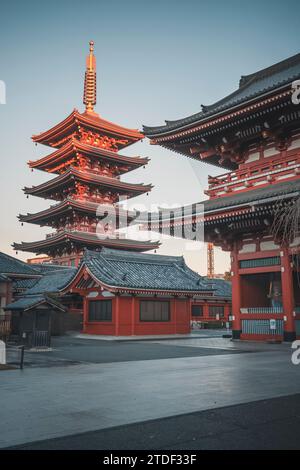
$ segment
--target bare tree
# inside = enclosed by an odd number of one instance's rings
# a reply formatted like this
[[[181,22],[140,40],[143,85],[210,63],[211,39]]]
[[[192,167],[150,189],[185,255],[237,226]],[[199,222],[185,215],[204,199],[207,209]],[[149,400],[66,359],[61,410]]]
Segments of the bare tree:
[[[300,234],[300,198],[299,196],[286,204],[275,207],[274,214],[274,218],[273,223],[271,227],[271,231],[275,239],[280,240],[281,243],[285,245],[290,246]]]
[[[271,230],[275,240],[278,240],[282,244],[290,247],[300,235],[300,198],[299,196],[286,204],[281,204],[276,207],[274,211],[274,218]],[[294,255],[292,257],[292,261],[296,272],[298,285],[300,286],[300,256],[298,252],[299,247],[299,243],[293,247],[292,252],[294,251]]]

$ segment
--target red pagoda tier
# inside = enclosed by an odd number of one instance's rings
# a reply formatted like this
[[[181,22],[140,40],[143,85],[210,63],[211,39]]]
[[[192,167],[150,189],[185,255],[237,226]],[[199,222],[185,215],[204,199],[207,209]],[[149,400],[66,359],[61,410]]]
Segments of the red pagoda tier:
[[[94,144],[88,143],[72,138],[63,146],[53,153],[34,162],[30,161],[29,164],[30,168],[35,168],[52,173],[60,174],[65,171],[66,164],[76,166],[82,169],[87,169],[99,172],[104,176],[118,176],[148,163],[149,159],[147,158],[122,156],[114,150],[110,150],[101,147],[97,148]]]
[[[95,172],[84,170],[86,171],[79,170],[73,167],[69,167],[63,174],[58,176],[47,182],[31,188],[24,188],[25,194],[62,201],[68,196],[72,196],[75,199],[85,199],[96,202],[109,204],[117,202],[120,195],[133,197],[149,191],[153,188],[151,185],[134,184],[123,182],[116,178],[107,177]]]
[[[77,265],[85,248],[100,249],[104,246],[141,252],[157,248],[158,242],[131,240],[119,236],[117,229],[126,227],[135,217],[134,213],[126,211],[118,205],[119,201],[147,193],[152,189],[152,185],[136,184],[128,183],[120,180],[121,175],[147,164],[149,158],[123,156],[117,153],[122,149],[142,139],[144,135],[136,129],[128,129],[105,120],[94,111],[96,100],[96,61],[93,53],[94,45],[90,41],[90,52],[87,58],[87,67],[85,77],[84,97],[83,101],[86,107],[85,112],[81,113],[75,109],[67,118],[47,131],[32,137],[34,142],[43,144],[57,149],[49,155],[29,163],[29,167],[56,174],[51,180],[30,188],[24,188],[25,194],[59,201],[47,209],[34,214],[20,215],[19,221],[55,228],[54,232],[46,236],[46,239],[33,242],[14,243],[14,249],[46,255],[57,263],[73,265]]]

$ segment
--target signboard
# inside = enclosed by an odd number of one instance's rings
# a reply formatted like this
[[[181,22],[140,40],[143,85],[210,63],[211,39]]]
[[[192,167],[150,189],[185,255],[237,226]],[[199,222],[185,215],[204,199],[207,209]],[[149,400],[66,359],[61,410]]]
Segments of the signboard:
[[[276,330],[276,320],[274,319],[270,319],[270,330]]]

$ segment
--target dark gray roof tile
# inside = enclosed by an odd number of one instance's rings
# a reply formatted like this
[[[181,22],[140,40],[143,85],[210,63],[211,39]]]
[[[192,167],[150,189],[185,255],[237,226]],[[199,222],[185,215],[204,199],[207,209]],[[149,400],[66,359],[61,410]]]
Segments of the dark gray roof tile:
[[[22,279],[16,279],[13,283],[13,289],[18,291],[19,290],[23,290],[31,288],[39,281],[39,278],[24,278],[26,279],[20,278]]]
[[[185,217],[190,216],[203,210],[205,214],[226,208],[252,204],[260,202],[271,202],[274,198],[278,199],[300,194],[300,181],[296,180],[279,183],[271,184],[262,188],[252,189],[234,194],[217,198],[204,200],[198,203],[172,209],[175,218],[181,218],[183,213]],[[170,210],[161,210],[162,220],[167,220],[170,216]],[[139,222],[148,222],[149,213],[142,213],[139,218]],[[153,212],[151,215],[151,220],[154,223],[159,221],[159,212]]]
[[[66,269],[58,270],[55,272],[46,272],[38,281],[35,285],[26,291],[26,295],[30,295],[46,293],[55,293],[60,291],[68,282],[73,276],[77,269],[70,267]]]
[[[50,305],[55,308],[57,308],[61,310],[65,310],[65,309],[61,303],[55,299],[42,295],[28,295],[30,296],[25,296],[21,298],[16,301],[9,304],[5,307],[5,310],[28,310],[33,308],[36,307],[41,304],[46,303]]]
[[[232,285],[230,281],[227,281],[223,279],[214,279],[216,278],[211,279],[205,278],[207,282],[211,284],[212,288],[214,289],[214,293],[213,295],[214,297],[218,297],[231,298],[232,292]]]
[[[117,250],[104,249],[100,252],[90,251],[86,251],[83,262],[98,281],[115,288],[119,287],[125,289],[159,290],[188,292],[193,291],[209,291],[213,288],[199,275],[186,266],[183,257],[174,257],[161,255],[126,252]]]
[[[38,275],[39,273],[34,267],[24,262],[6,254],[2,252],[0,252],[0,273],[3,274],[9,274],[32,275]]]

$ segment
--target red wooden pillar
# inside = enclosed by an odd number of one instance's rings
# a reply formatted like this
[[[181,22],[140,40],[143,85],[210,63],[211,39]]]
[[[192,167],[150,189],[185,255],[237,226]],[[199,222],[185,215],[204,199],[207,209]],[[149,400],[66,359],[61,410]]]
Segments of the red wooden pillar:
[[[189,314],[189,318],[190,330],[191,328],[192,314],[192,310],[193,298],[189,297],[191,298],[188,298],[188,304]]]
[[[174,334],[178,333],[177,332],[177,301],[175,296],[172,301],[173,306],[172,313],[174,325]]]
[[[203,317],[204,321],[205,319],[209,319],[209,305],[206,301],[203,305]]]
[[[239,339],[242,331],[241,324],[241,314],[240,310],[241,306],[241,277],[239,273],[238,248],[238,243],[235,241],[233,251],[231,252],[232,260],[231,266],[232,278],[232,313],[233,317],[232,326],[232,335],[233,339]]]
[[[131,335],[134,336],[135,334],[135,305],[136,307],[135,297],[136,296],[132,295],[131,302]]]
[[[119,336],[119,316],[120,300],[119,295],[116,295],[115,300],[115,310],[114,314],[115,322],[115,335],[118,336]]]
[[[188,301],[189,317],[189,333],[191,333],[192,328],[191,324],[192,320],[192,311],[193,299],[191,296]]]
[[[88,319],[88,301],[86,297],[87,296],[84,296],[83,301],[83,332],[87,331],[86,330]]]
[[[281,257],[281,272],[282,292],[283,312],[286,319],[284,322],[284,341],[294,341],[296,338],[295,324],[294,311],[294,301],[293,278],[293,274],[288,250],[285,246],[280,253]]]

